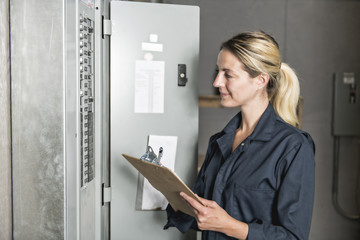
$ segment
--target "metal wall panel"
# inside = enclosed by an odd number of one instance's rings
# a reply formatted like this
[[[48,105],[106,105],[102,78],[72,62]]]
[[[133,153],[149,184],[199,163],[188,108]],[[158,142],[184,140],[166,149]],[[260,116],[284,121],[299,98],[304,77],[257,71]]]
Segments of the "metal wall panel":
[[[108,108],[108,78],[109,72],[103,69],[105,57],[103,47],[106,41],[102,37],[102,15],[108,12],[109,2],[100,0],[92,1],[81,1],[67,0],[65,7],[65,41],[66,45],[65,60],[66,75],[65,80],[65,127],[65,146],[66,161],[65,176],[66,192],[65,196],[66,206],[66,215],[65,225],[66,239],[108,239],[109,233],[109,203],[102,205],[102,183],[108,184],[108,173],[103,165],[108,159],[108,129],[109,125]],[[93,157],[90,164],[94,167],[93,177],[87,182],[81,182],[82,177],[86,176],[86,159],[80,159],[91,152]],[[81,118],[85,113],[90,111],[93,117],[93,125]],[[91,92],[91,102],[88,97],[86,105],[84,98],[85,91]],[[91,134],[94,145],[90,144],[89,136]],[[84,141],[85,137],[89,142]]]
[[[62,239],[64,235],[64,136],[64,118],[63,113],[64,107],[63,42],[64,14],[63,1],[59,0],[51,1],[23,1],[15,0],[10,2],[11,6],[11,45],[12,107],[13,189],[14,239]]]
[[[109,20],[110,10],[110,0],[96,0],[95,23],[95,34],[96,38],[94,43],[99,47],[95,49],[95,63],[96,67],[95,72],[95,79],[99,79],[95,83],[95,94],[97,97],[95,105],[96,112],[95,115],[95,137],[96,135],[95,144],[96,164],[95,169],[97,170],[95,178],[99,185],[99,189],[102,185],[105,187],[110,187],[110,143],[109,130],[110,126],[109,122],[110,100],[109,93],[110,89],[109,84],[110,73],[109,44],[109,36],[102,36],[102,17]],[[100,200],[100,206],[96,205],[96,210],[100,207],[100,216],[96,214],[96,231],[95,229],[96,239],[110,239],[110,202],[104,203],[101,206],[102,198],[102,193],[100,189],[99,193],[97,190],[95,196],[98,202]]]
[[[11,146],[10,127],[11,129],[10,120],[10,78],[9,33],[9,1],[0,1],[0,64],[1,68],[0,73],[0,117],[1,121],[0,128],[0,198],[0,239],[4,240],[8,240],[12,239],[12,225],[11,194]]]
[[[198,74],[197,76],[199,45],[199,9],[195,7],[161,4],[122,2],[111,2],[111,18],[112,24],[111,47],[111,172],[112,199],[111,204],[111,239],[118,239],[135,240],[144,238],[149,239],[195,239],[195,233],[190,231],[186,235],[173,228],[165,231],[161,230],[166,222],[166,213],[162,211],[136,211],[135,208],[138,178],[138,173],[120,154],[125,153],[139,157],[145,152],[146,148],[148,135],[178,136],[176,156],[175,172],[191,187],[196,176],[197,162],[198,106]],[[155,61],[165,61],[165,70],[164,113],[134,113],[135,89],[135,60],[143,60],[146,52],[141,50],[142,42],[149,42],[149,34],[158,34],[158,43],[163,44],[163,52],[152,52]],[[187,76],[189,80],[185,87],[177,87],[177,72],[178,64],[187,64]]]
[[[76,79],[78,74],[77,57],[78,54],[76,46],[76,42],[78,38],[77,29],[77,0],[67,0],[64,7],[65,11],[65,17],[67,24],[65,27],[65,39],[63,43],[65,47],[64,51],[65,57],[65,88],[63,94],[66,93],[65,104],[65,127],[64,131],[65,139],[65,147],[64,151],[65,157],[65,164],[64,175],[65,180],[64,193],[65,209],[66,221],[64,218],[64,239],[79,239],[79,191],[80,185],[79,181],[80,177],[77,144],[77,133],[78,127],[77,120],[77,101],[78,87]]]
[[[13,163],[14,183],[13,187],[14,201],[14,239],[109,239],[109,204],[102,205],[102,182],[109,184],[107,179],[102,179],[109,174],[103,172],[103,159],[108,158],[108,100],[108,82],[102,80],[103,73],[108,78],[109,73],[102,70],[102,60],[106,58],[102,48],[103,44],[101,23],[103,11],[108,14],[109,1],[86,1],[68,0],[64,1],[11,1],[12,90],[13,111],[12,115],[13,131]],[[95,145],[93,149],[95,156],[95,177],[88,185],[81,187],[80,140],[81,133],[80,120],[80,78],[86,76],[79,70],[80,54],[80,39],[87,39],[90,34],[80,36],[80,14],[96,21],[94,34],[96,35],[91,44],[96,47],[95,51],[88,51],[85,62],[94,63],[95,73],[91,76],[96,79],[93,85],[94,96],[95,128]],[[90,73],[85,77],[90,77]]]

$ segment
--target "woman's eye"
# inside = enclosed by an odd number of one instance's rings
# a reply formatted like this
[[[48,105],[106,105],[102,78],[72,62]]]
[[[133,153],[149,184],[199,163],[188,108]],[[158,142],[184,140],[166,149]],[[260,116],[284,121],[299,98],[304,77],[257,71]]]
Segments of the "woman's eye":
[[[225,74],[226,79],[227,78],[231,78],[232,76],[226,73]]]

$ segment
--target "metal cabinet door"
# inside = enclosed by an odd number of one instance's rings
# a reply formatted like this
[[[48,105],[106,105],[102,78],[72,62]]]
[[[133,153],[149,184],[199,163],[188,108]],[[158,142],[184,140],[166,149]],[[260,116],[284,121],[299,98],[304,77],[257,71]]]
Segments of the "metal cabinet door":
[[[199,8],[194,6],[114,1],[110,5],[111,17],[110,59],[111,63],[110,97],[111,167],[111,186],[112,190],[111,211],[111,239],[137,240],[142,239],[195,239],[195,233],[181,234],[177,229],[161,230],[166,222],[166,211],[135,211],[135,206],[139,174],[120,154],[124,153],[139,157],[145,153],[148,135],[178,136],[175,166],[175,172],[191,187],[196,176],[197,160],[198,118],[198,96],[197,81],[199,46]],[[141,92],[141,83],[137,82],[139,74],[143,73],[138,64],[151,65],[156,62],[160,64],[155,67],[164,77],[163,92],[161,88],[143,103],[136,102]],[[186,76],[188,80],[185,86],[178,86],[178,64],[186,64]],[[153,108],[143,108],[145,104],[152,104]],[[163,93],[163,99],[157,95]],[[155,88],[160,86],[150,86]]]

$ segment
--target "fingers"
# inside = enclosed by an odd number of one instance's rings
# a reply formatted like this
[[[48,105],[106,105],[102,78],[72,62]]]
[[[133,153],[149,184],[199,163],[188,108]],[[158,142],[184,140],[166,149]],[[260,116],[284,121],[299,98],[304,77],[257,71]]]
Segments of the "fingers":
[[[180,194],[183,199],[195,210],[198,212],[202,211],[201,210],[204,206],[196,200],[193,198],[182,192]]]
[[[197,197],[200,199],[201,203],[197,200],[182,192],[180,194],[182,197],[192,208],[197,217],[200,215],[207,215],[209,212],[210,211],[217,209],[219,207],[217,203],[215,201],[204,199],[206,198]]]
[[[208,207],[213,207],[216,202],[215,202],[211,200],[210,200],[200,197],[197,195],[199,199],[200,199],[203,204],[203,206]]]
[[[211,230],[216,229],[219,223],[219,212],[218,205],[216,202],[199,197],[199,198],[204,205],[200,203],[195,199],[182,192],[180,194],[185,201],[192,207],[194,214],[195,212],[195,217],[197,221],[198,228],[201,230]]]

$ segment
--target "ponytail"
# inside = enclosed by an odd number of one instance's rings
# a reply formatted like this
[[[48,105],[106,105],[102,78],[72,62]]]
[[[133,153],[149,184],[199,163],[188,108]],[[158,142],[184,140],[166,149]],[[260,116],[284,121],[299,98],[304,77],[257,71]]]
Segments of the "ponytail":
[[[277,77],[277,88],[274,92],[273,96],[268,96],[270,97],[270,101],[276,112],[283,120],[292,125],[298,127],[299,125],[299,121],[296,110],[297,110],[297,106],[299,101],[300,91],[299,81],[294,71],[290,66],[283,62],[281,65],[280,71]]]

